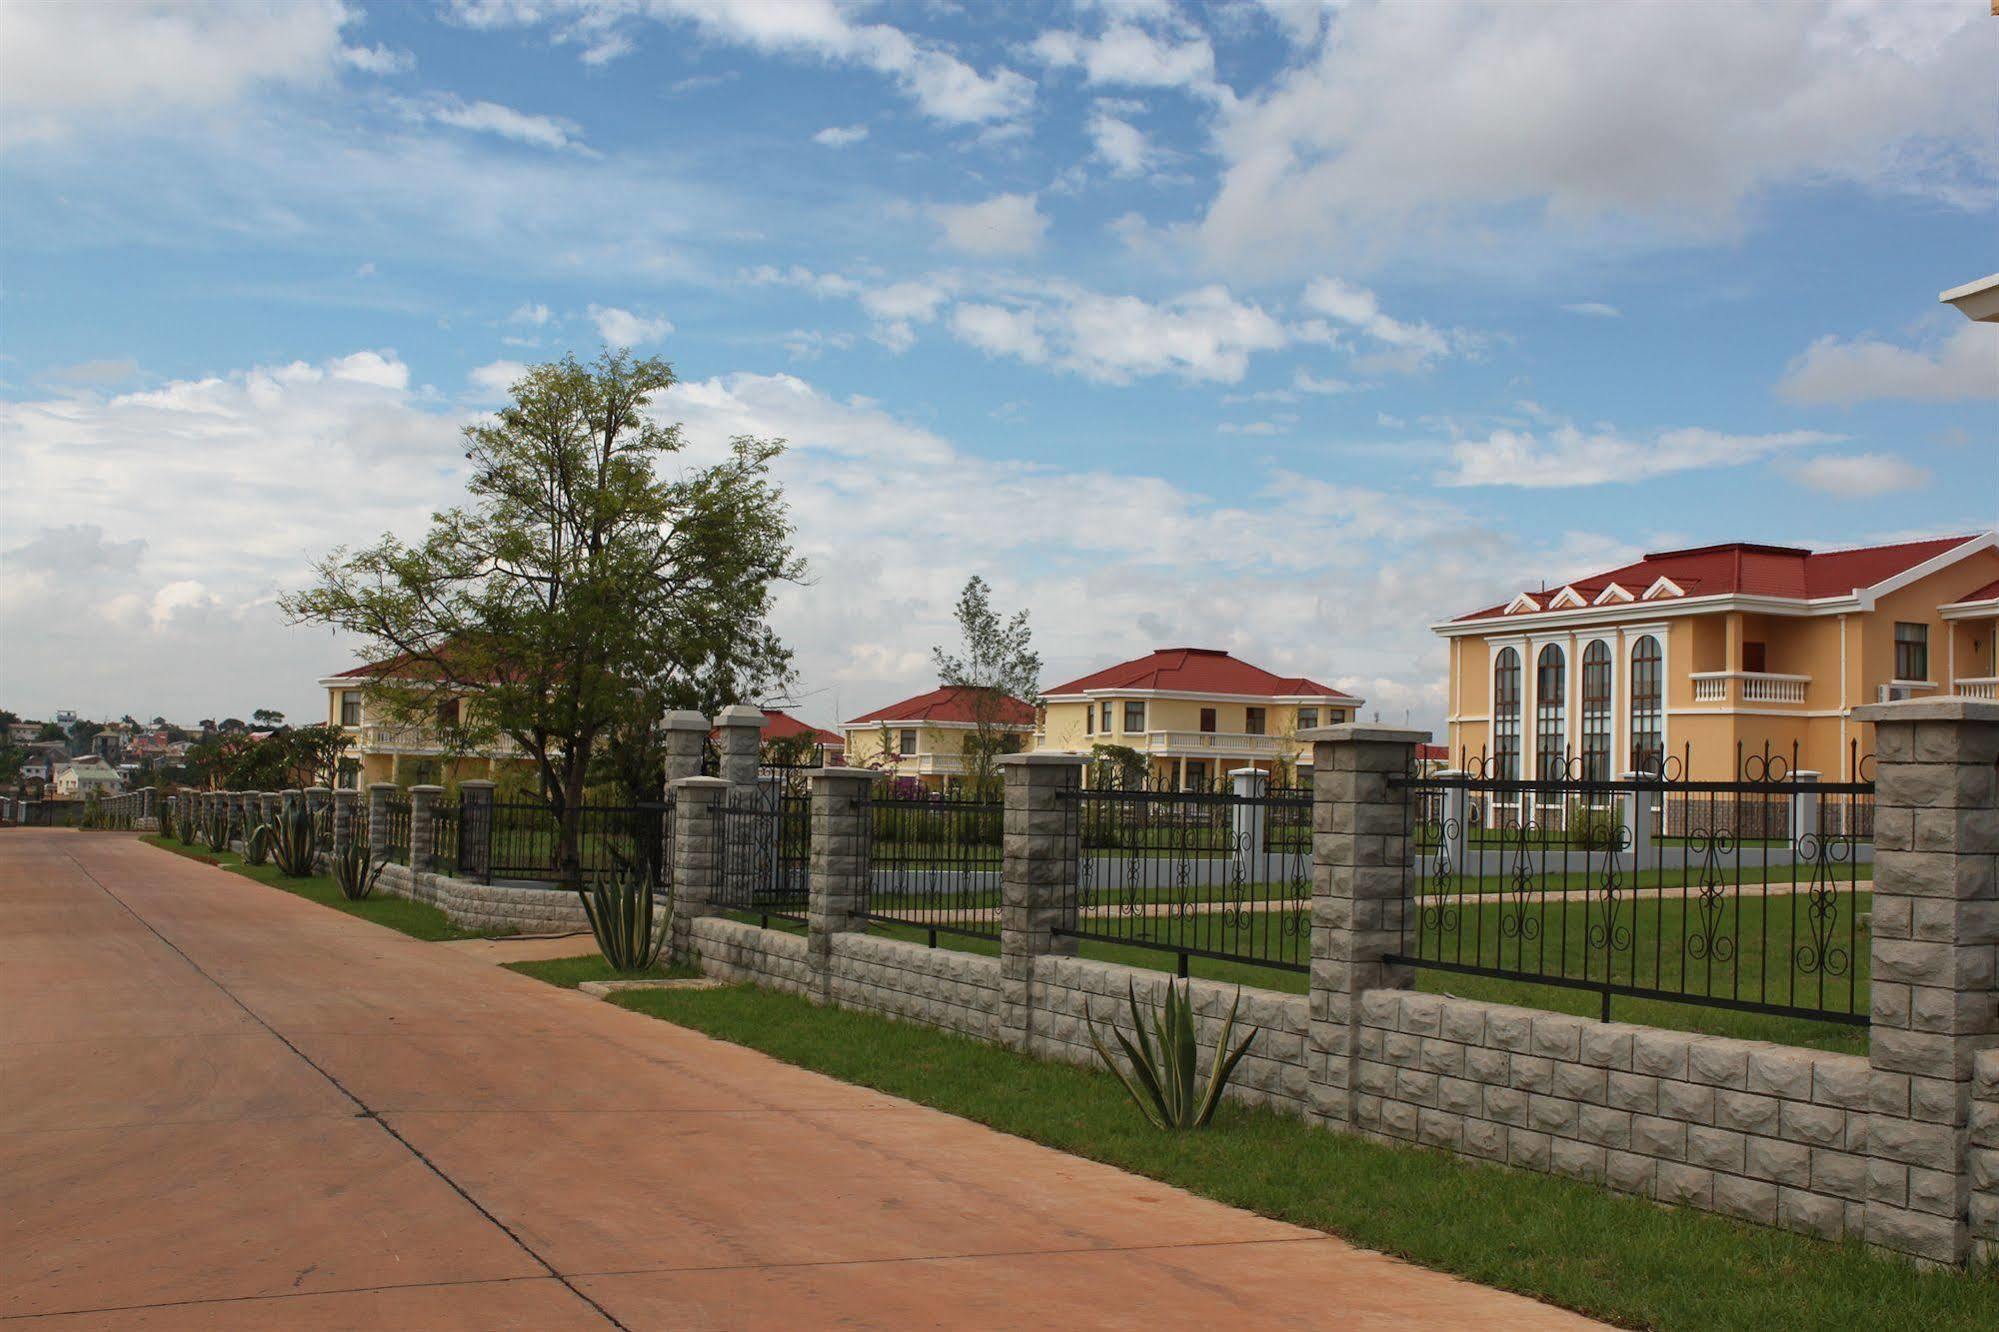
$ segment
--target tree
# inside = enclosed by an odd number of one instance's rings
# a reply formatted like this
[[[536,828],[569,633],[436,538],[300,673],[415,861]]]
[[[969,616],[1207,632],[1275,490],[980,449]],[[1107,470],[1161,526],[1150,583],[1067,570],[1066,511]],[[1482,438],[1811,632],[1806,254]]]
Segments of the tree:
[[[252,722],[261,727],[273,729],[283,725],[286,715],[281,711],[265,708],[259,708],[252,712]]]
[[[557,866],[566,882],[579,882],[577,828],[592,762],[620,731],[643,735],[680,699],[706,697],[789,675],[789,655],[767,623],[773,584],[800,576],[781,492],[769,471],[783,444],[739,436],[722,461],[664,478],[657,469],[683,450],[678,426],[653,422],[644,409],[675,380],[666,362],[607,351],[589,368],[570,358],[529,368],[495,417],[466,427],[469,504],[434,515],[428,534],[413,545],[388,535],[361,551],[336,550],[315,566],[315,586],[280,600],[292,621],[325,623],[360,636],[372,666],[371,702],[405,724],[434,724],[441,705],[459,703],[454,742],[472,748],[506,736],[534,766],[540,800],[558,821]]]
[[[968,781],[976,795],[987,798],[994,791],[997,757],[1018,747],[1018,732],[1009,728],[1010,717],[1022,703],[1031,708],[1037,703],[1041,659],[1032,650],[1027,611],[1020,611],[1004,621],[991,605],[991,589],[982,577],[974,574],[961,593],[955,613],[963,639],[963,653],[949,653],[942,646],[932,649],[942,684],[965,692],[973,728],[963,745]]]

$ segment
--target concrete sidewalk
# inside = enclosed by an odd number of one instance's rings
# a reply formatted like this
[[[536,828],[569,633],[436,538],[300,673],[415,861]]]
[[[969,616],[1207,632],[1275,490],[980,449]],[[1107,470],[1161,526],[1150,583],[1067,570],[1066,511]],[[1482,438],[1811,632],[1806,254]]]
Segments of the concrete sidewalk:
[[[1586,1327],[1581,1319],[1207,1201],[530,980],[448,948],[425,944],[126,838],[12,828],[0,834],[0,1317],[7,1327],[171,1328],[1278,1327]]]

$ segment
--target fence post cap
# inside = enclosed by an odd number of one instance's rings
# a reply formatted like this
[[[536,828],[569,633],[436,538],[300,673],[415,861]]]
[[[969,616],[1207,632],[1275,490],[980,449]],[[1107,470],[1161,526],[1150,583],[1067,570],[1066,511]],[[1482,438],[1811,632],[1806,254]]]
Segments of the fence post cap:
[[[803,775],[808,783],[815,783],[821,781],[866,781],[871,782],[887,775],[872,769],[840,766],[823,766],[818,768],[806,770]]]
[[[716,727],[753,726],[760,730],[769,724],[760,708],[745,704],[733,704],[722,709],[715,719]]]
[[[1232,778],[1243,777],[1267,777],[1271,775],[1261,769],[1251,767],[1228,770],[1227,775]]]
[[[487,779],[463,779],[458,784],[460,788],[490,789],[497,785],[494,781]]]
[[[684,730],[705,732],[710,729],[710,721],[698,712],[684,709],[667,712],[661,719],[659,724],[664,729],[670,731]]]
[[[995,761],[996,765],[1005,767],[1068,766],[1082,767],[1091,762],[1090,755],[1060,751],[1035,751],[1035,752],[1001,755]]]
[[[369,783],[367,789],[370,793],[379,792],[395,792],[398,788],[397,783],[384,781]]]
[[[1430,742],[1432,735],[1430,731],[1386,726],[1372,723],[1342,723],[1333,725],[1302,729],[1296,733],[1296,740],[1309,743],[1329,743],[1352,742],[1422,744]]]
[[[1856,707],[1851,714],[1855,720],[1879,724],[1956,721],[1999,723],[1999,701],[1954,697],[1944,697],[1869,704]]]
[[[691,776],[673,780],[668,785],[669,790],[696,793],[715,791],[726,791],[733,785],[725,779],[717,777]]]
[[[442,785],[432,784],[416,784],[409,788],[411,794],[415,795],[419,793],[430,795],[442,794],[445,789]]]

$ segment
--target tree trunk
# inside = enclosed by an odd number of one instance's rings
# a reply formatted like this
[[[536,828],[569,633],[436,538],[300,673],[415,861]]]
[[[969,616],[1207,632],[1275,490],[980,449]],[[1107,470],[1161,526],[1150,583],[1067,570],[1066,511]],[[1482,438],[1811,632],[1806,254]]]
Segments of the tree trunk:
[[[584,772],[580,766],[570,762],[565,765],[563,792],[563,806],[559,826],[556,866],[562,886],[573,888],[581,886],[580,826],[583,800]]]

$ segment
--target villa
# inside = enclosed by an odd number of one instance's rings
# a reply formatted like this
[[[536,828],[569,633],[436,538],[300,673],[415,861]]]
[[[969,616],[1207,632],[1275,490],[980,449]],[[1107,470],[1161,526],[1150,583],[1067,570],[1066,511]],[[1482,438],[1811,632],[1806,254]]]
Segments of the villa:
[[[970,773],[964,750],[966,743],[979,728],[978,695],[971,689],[943,687],[874,710],[843,723],[847,763],[872,768],[943,791]],[[1030,748],[1035,732],[1035,708],[1018,698],[997,697],[991,719],[1002,739],[1002,745],[1016,750]]]
[[[1738,778],[1738,757],[1769,752],[1829,780],[1851,780],[1873,747],[1871,726],[1850,716],[1856,706],[1908,698],[1955,696],[1992,699],[1999,684],[1999,534],[1985,533],[1830,552],[1743,542],[1653,553],[1636,562],[1555,587],[1521,591],[1510,600],[1431,626],[1449,643],[1448,710],[1449,746],[1461,763],[1483,756],[1490,775],[1504,780],[1613,779],[1627,772],[1665,772],[1694,781]]]

